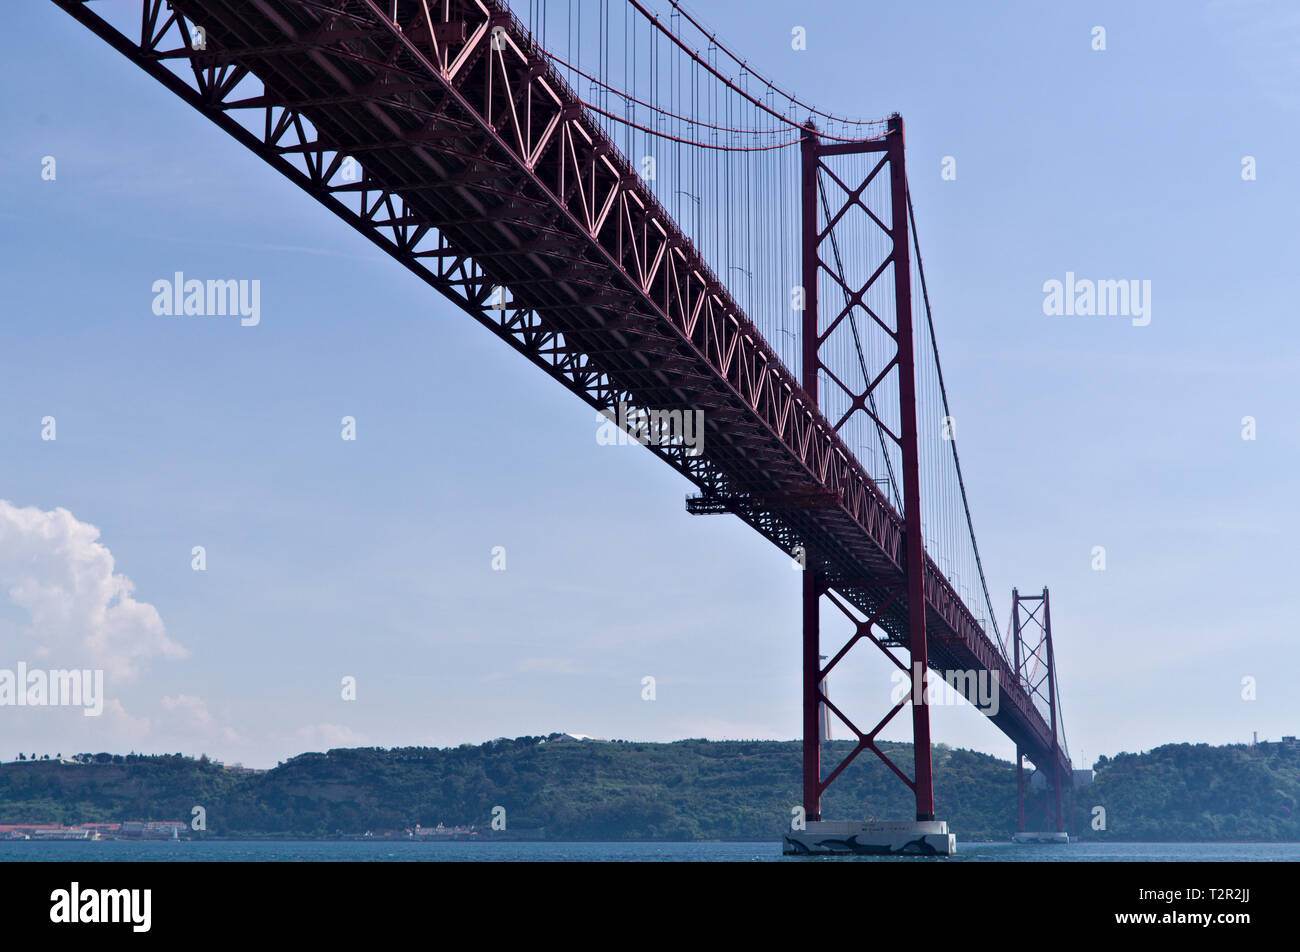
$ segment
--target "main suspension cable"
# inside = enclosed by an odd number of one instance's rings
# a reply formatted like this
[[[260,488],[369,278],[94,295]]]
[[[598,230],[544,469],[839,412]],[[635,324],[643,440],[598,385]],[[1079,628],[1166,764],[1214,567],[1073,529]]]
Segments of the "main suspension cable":
[[[658,30],[695,62],[734,92],[777,120],[801,131],[803,126],[797,121],[774,110],[739,87],[729,78],[725,76],[688,46],[671,30],[666,27],[637,0],[628,0],[629,4],[634,8]],[[883,139],[887,132],[878,135],[863,137],[845,137],[822,133],[820,137],[843,142],[862,142]]]
[[[747,62],[738,57],[718,39],[717,35],[709,31],[676,0],[669,0],[670,5],[702,34],[708,38],[721,52],[760,82],[794,105],[807,110],[814,115],[831,121],[849,125],[880,125],[886,120],[862,120],[848,119],[825,112],[800,100],[792,94],[786,92],[752,69]]]

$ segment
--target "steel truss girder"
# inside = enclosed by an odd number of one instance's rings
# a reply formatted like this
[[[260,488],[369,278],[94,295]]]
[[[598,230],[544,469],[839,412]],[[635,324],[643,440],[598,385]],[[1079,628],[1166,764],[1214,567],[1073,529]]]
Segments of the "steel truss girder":
[[[482,23],[469,30],[465,47],[493,60],[493,68],[483,70],[476,92],[498,115],[486,134],[497,135],[498,150],[463,149],[485,161],[516,162],[516,172],[550,173],[550,186],[538,188],[568,214],[571,235],[601,247],[616,303],[634,301],[699,362],[733,407],[757,423],[757,435],[785,465],[780,472],[732,474],[718,483],[741,479],[770,491],[823,488],[840,493],[860,539],[853,547],[880,549],[889,559],[899,546],[898,519],[824,421],[808,406],[803,394],[686,239],[595,126],[579,111],[558,77],[536,72],[527,80],[502,65],[524,66],[528,41],[507,21],[508,42],[501,50],[489,50]],[[366,182],[338,183],[335,175],[346,143],[341,136],[311,136],[312,116],[267,104],[267,97],[291,85],[277,76],[263,97],[240,96],[225,104],[182,85],[154,56],[161,34],[149,50],[131,45],[73,0],[55,0],[328,206],[346,190],[363,196],[365,212],[342,215],[363,232],[391,225],[379,244],[419,273],[429,250],[411,238],[418,214],[402,214],[401,178],[391,189],[365,187],[375,181],[367,159]],[[377,63],[384,73],[415,71],[391,51],[411,42],[387,21],[374,3],[344,3],[330,9],[355,25],[364,21],[389,50],[368,56],[335,58],[348,63]],[[589,325],[613,320],[612,312],[593,314],[593,302],[576,299],[536,303],[516,293],[536,314],[539,328],[571,323],[575,312],[587,315]],[[463,50],[452,57],[436,99],[443,103],[469,87],[474,55]],[[266,130],[255,143],[243,126],[222,120],[239,106],[264,110]],[[389,117],[402,111],[398,103],[367,101],[350,89],[335,89],[314,99],[357,100]],[[442,266],[424,278],[455,299],[467,278]],[[465,259],[496,272],[482,283],[526,287],[530,278],[505,279],[487,253],[481,263],[465,248]],[[178,0],[176,7],[200,15],[226,6],[216,2]],[[477,118],[472,108],[448,119],[458,131]],[[488,20],[494,3],[455,5]],[[306,159],[306,179],[275,159]],[[422,154],[422,147],[394,135],[392,148]],[[549,102],[555,113],[527,122],[528,104],[536,115]],[[827,529],[810,525],[798,533],[805,538],[823,535]],[[302,4],[259,2],[257,8],[291,9]],[[447,218],[453,228],[485,223],[483,214],[472,222]],[[314,98],[300,90],[283,93],[289,100],[310,101]],[[208,48],[221,41],[223,30],[208,29]],[[441,142],[431,153],[444,158],[453,151]],[[358,147],[389,141],[370,135]],[[374,213],[381,206],[395,210],[382,217]],[[552,163],[542,168],[549,142]],[[423,186],[431,184],[426,173],[415,179]]]
[[[902,574],[902,520],[701,257],[499,0],[429,0],[399,5],[412,18],[396,24],[375,0],[140,0],[141,28],[135,39],[112,27],[81,0],[54,2],[593,407],[647,406],[668,396],[679,406],[723,406],[755,425],[743,429],[706,422],[706,458],[688,458],[676,447],[648,446],[708,495],[829,491],[841,494],[839,506],[776,513],[739,505],[736,514],[784,550],[806,545],[827,581]],[[996,665],[995,650],[937,568],[927,561],[923,591],[934,639]],[[499,251],[523,247],[545,235],[576,241],[602,276],[609,298],[585,297],[581,287],[555,276],[544,254],[523,250],[515,261]],[[673,366],[642,374],[654,353],[621,318],[629,309],[653,318],[655,340],[674,339],[701,370],[692,378]],[[492,219],[502,188],[473,181],[475,169],[497,169],[538,215]],[[873,588],[844,585],[838,589],[861,612],[875,611]],[[353,151],[363,153],[366,188],[340,178]],[[902,634],[906,614],[891,611],[880,623],[892,637]],[[1033,749],[1045,743],[1030,723],[1011,727]],[[264,128],[254,131],[236,118],[261,111]],[[446,182],[450,188],[402,189],[404,182]],[[195,51],[189,32],[202,27],[207,49]],[[510,306],[488,307],[488,300],[503,287]],[[267,54],[277,43],[293,49]]]

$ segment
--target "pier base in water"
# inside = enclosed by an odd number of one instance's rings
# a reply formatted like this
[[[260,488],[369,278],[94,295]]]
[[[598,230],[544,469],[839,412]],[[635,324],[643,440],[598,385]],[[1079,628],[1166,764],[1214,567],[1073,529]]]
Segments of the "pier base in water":
[[[847,821],[808,821],[805,830],[793,830],[786,833],[783,840],[783,853],[787,855],[926,855],[952,856],[956,850],[955,835],[949,832],[946,821],[909,821],[874,823]]]
[[[1067,832],[1035,832],[1025,831],[1013,834],[1013,843],[1065,844],[1071,842]]]

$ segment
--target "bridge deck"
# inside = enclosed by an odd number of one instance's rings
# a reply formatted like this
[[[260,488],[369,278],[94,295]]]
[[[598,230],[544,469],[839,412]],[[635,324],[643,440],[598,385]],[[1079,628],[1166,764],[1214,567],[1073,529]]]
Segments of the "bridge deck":
[[[685,446],[653,445],[648,448],[786,552],[807,546],[810,562],[859,612],[875,616],[893,644],[907,645],[902,519],[660,204],[513,17],[497,0],[433,0],[408,4],[399,29],[372,0],[172,0],[170,7],[206,33],[205,50],[162,44],[170,12],[156,0],[146,0],[141,35],[133,40],[108,25],[79,0],[55,1],[591,405],[704,411],[704,453],[693,457]],[[1051,731],[997,648],[928,557],[925,584],[929,659],[934,668],[996,672],[1002,693],[994,723],[1038,764],[1051,765]],[[343,173],[348,155],[362,166],[352,180]],[[177,62],[192,68],[192,77],[167,68]]]

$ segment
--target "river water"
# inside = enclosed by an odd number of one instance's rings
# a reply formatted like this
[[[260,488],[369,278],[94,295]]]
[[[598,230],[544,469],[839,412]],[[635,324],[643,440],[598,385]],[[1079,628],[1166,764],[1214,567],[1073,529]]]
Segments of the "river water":
[[[80,862],[111,861],[193,862],[257,861],[396,862],[747,862],[778,861],[805,862],[809,859],[782,857],[778,841],[765,842],[599,843],[581,842],[431,842],[285,841],[147,841],[106,841],[0,842],[0,862],[47,861]],[[811,861],[920,862],[1101,862],[1164,861],[1300,862],[1300,844],[1216,843],[1077,843],[1064,846],[1002,843],[962,843],[959,839],[957,855],[947,859],[864,857],[821,859]]]

